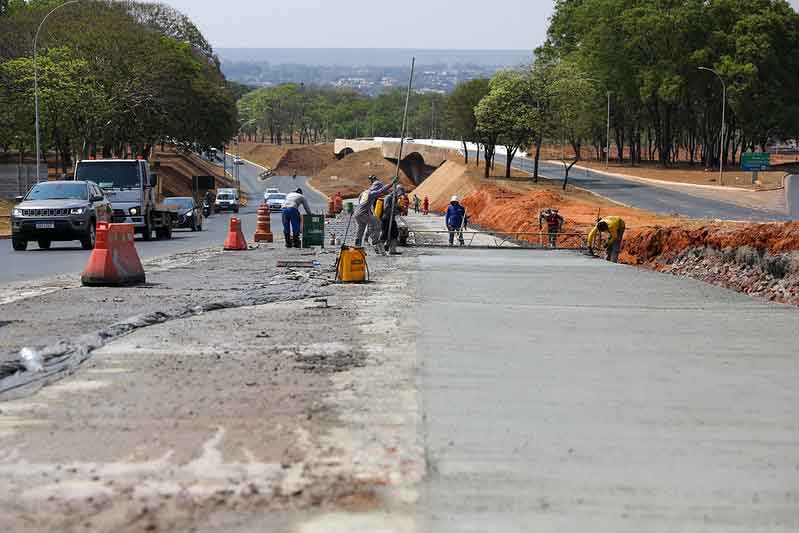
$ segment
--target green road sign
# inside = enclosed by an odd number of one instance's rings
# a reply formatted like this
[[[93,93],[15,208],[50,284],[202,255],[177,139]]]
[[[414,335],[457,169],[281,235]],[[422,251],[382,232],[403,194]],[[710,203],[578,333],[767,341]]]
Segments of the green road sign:
[[[766,153],[743,153],[741,157],[741,169],[745,171],[763,171],[768,169],[770,165],[770,154]]]

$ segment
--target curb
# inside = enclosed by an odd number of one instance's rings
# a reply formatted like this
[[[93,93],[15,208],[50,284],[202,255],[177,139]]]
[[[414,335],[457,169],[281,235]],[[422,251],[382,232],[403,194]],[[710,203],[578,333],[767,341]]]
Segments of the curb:
[[[762,192],[766,191],[757,190],[731,186],[726,186],[698,184],[661,180],[632,175],[620,174],[605,171],[579,165],[575,165],[573,168],[596,173],[610,177],[659,185],[663,185],[688,187],[722,191],[737,191],[753,193]],[[563,162],[554,160],[544,160],[545,163],[559,165]],[[780,190],[778,189],[768,189],[771,190]]]

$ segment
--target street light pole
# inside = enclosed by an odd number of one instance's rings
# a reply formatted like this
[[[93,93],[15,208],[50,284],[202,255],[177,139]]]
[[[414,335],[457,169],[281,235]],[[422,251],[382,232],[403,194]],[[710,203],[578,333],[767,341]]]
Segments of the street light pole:
[[[724,148],[725,132],[726,92],[726,85],[722,77],[714,69],[699,66],[697,70],[704,70],[713,73],[718,78],[722,85],[723,90],[722,107],[722,117],[720,137],[719,166],[719,184],[723,185],[723,164]]]
[[[35,132],[36,154],[36,173],[37,183],[41,181],[40,172],[40,161],[41,157],[40,142],[39,108],[38,87],[37,54],[38,37],[45,22],[49,16],[59,9],[67,5],[79,2],[79,0],[70,0],[57,6],[46,14],[40,23],[35,34],[33,45],[34,90],[35,110]]]

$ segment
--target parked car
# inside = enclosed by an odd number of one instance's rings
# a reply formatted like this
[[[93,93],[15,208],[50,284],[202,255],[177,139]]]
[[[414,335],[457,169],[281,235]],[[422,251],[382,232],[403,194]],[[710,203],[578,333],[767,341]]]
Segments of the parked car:
[[[283,193],[271,193],[265,199],[265,201],[271,211],[281,211],[287,195]]]
[[[96,239],[96,222],[101,221],[111,221],[112,207],[97,184],[90,181],[52,181],[35,184],[24,197],[16,197],[19,202],[12,210],[12,245],[14,250],[25,251],[29,241],[36,241],[40,249],[49,249],[53,241],[79,240],[84,249],[89,250],[94,248]]]
[[[192,197],[170,197],[164,199],[164,205],[177,209],[178,218],[174,228],[189,228],[193,231],[202,231],[203,219],[203,214]]]

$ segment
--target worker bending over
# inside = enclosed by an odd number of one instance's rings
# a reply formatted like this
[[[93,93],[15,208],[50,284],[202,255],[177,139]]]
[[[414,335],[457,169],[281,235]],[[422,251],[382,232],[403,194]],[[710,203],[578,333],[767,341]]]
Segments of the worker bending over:
[[[382,256],[384,251],[379,249],[380,242],[381,224],[380,220],[376,217],[374,211],[377,200],[384,195],[400,180],[396,176],[391,183],[385,187],[377,180],[375,176],[370,176],[371,186],[361,194],[358,205],[355,210],[354,215],[357,224],[355,246],[360,247],[363,245],[364,235],[368,232],[367,236],[375,247],[375,251]]]
[[[590,252],[593,253],[593,246],[598,235],[602,233],[608,233],[609,237],[605,245],[607,256],[607,260],[612,262],[617,263],[622,243],[625,226],[624,220],[617,216],[609,216],[599,220],[588,236],[588,247]]]
[[[385,197],[381,217],[381,231],[380,244],[375,248],[381,248],[378,252],[382,251],[392,255],[402,255],[397,250],[397,246],[399,238],[399,230],[397,218],[399,214],[399,200],[405,193],[404,188],[399,184],[394,191]]]
[[[305,210],[306,214],[312,214],[309,204],[304,196],[301,188],[297,188],[295,192],[287,194],[282,207],[282,215],[283,229],[285,240],[285,244],[287,248],[301,248],[300,235],[300,230],[301,222],[299,208],[301,205]]]

